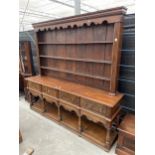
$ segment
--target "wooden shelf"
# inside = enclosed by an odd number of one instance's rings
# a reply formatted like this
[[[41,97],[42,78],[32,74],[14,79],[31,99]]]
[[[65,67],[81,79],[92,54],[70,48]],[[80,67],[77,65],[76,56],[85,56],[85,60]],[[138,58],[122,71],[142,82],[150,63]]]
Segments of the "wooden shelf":
[[[86,59],[76,58],[62,57],[54,56],[40,55],[40,58],[46,58],[53,59],[62,60],[75,61],[86,62],[90,63],[88,62],[98,63],[109,64],[113,64],[111,63],[113,62],[109,61],[104,60],[106,61],[100,60]]]
[[[94,141],[97,141],[95,142],[102,146],[105,145],[106,141],[106,132],[107,132],[106,128],[101,125],[97,123],[95,123],[91,121],[90,121],[86,118],[82,118],[82,135],[86,136],[89,140],[90,139]],[[112,146],[112,144],[117,135],[117,133],[116,132],[112,132],[111,135],[111,142],[110,142]]]
[[[65,42],[67,43],[61,42],[63,43],[53,42],[38,42],[38,44],[43,45],[75,45],[88,44],[113,44],[113,41],[94,41],[92,42],[74,42],[76,43],[67,42],[69,43]]]
[[[31,108],[36,111],[42,113],[44,110],[43,106],[43,102],[39,99],[38,101],[34,102]]]
[[[70,71],[60,69],[49,67],[41,66],[41,69],[52,70],[52,71],[61,72],[65,73],[72,74],[85,77],[96,79],[107,81],[110,81],[110,78],[98,76],[94,76],[89,74],[77,73]]]
[[[76,112],[72,112],[68,111],[63,108],[61,108],[60,112],[61,110],[61,116],[62,118],[61,123],[62,123],[66,126],[74,130],[78,131],[79,128],[78,123],[78,116],[74,113]]]
[[[98,141],[100,144],[105,143],[106,141],[105,136],[106,138],[106,129],[100,125],[97,124],[90,121],[85,118],[83,119],[82,117],[82,134],[87,136]]]
[[[46,105],[44,115],[50,118],[52,118],[58,120],[58,110],[57,106],[53,103],[50,103],[46,102]]]

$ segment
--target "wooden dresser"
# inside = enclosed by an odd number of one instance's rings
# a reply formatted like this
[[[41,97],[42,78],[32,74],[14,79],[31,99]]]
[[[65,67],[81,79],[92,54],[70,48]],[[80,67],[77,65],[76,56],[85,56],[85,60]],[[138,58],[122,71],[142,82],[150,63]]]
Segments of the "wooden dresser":
[[[118,129],[119,131],[118,141],[116,149],[116,153],[119,155],[134,155],[135,153],[135,116],[131,114],[127,114],[129,115],[126,115],[119,127]]]
[[[41,75],[27,78],[31,104],[31,108],[39,112],[43,115],[70,129],[79,135],[102,147],[103,148],[108,151],[111,147],[117,136],[114,126],[116,126],[118,122],[120,111],[120,102],[124,94],[117,92],[118,77],[119,73],[120,53],[123,18],[127,8],[121,7],[111,9],[85,14],[34,24],[34,28],[36,32],[36,36],[38,47],[38,57],[40,72]]]

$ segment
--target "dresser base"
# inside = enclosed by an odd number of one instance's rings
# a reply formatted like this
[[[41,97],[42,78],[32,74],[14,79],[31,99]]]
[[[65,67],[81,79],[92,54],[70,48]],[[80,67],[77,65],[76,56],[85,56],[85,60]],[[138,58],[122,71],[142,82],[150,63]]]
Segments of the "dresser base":
[[[90,141],[104,149],[104,150],[109,151],[115,141],[117,137],[117,132],[111,127],[115,123],[120,111],[119,104],[120,99],[123,97],[121,93],[116,96],[109,96],[107,92],[101,90],[88,87],[74,83],[46,77],[35,77],[29,78],[28,83],[28,88],[30,96],[31,108],[49,119],[54,121],[75,133],[80,136]]]

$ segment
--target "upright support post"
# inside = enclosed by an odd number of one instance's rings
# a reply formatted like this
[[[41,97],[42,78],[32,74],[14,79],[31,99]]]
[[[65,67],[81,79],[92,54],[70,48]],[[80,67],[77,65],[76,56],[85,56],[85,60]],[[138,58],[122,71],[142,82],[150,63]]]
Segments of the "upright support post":
[[[82,129],[81,124],[81,115],[82,114],[78,115],[78,124],[79,132],[79,136],[81,136]]]
[[[111,95],[115,95],[116,93],[118,82],[119,69],[120,57],[121,53],[120,55],[120,51],[122,40],[122,23],[115,23],[114,26],[114,31],[113,40],[114,42],[112,48],[112,62],[113,62],[111,66],[111,74],[110,89],[110,93]]]
[[[109,128],[107,128],[106,139],[106,144],[109,145],[110,145],[110,140],[111,136],[110,138],[111,134],[111,129]]]
[[[46,112],[46,101],[43,97],[43,112]]]
[[[62,119],[62,117],[60,111],[60,105],[58,105],[58,121],[61,121]]]
[[[32,99],[33,101],[33,97],[31,93],[30,92],[29,98],[30,96],[30,109],[32,107],[33,103]]]

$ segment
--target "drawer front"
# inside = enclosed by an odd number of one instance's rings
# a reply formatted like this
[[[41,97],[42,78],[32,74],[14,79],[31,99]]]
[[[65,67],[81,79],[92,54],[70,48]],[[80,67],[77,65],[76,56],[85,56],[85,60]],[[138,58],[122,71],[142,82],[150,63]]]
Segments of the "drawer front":
[[[37,83],[31,82],[29,80],[28,84],[29,88],[34,89],[40,91],[41,91],[41,85]]]
[[[79,98],[79,97],[72,95],[68,93],[62,92],[60,92],[60,99],[67,101],[78,106],[79,106],[80,99]]]
[[[110,115],[109,108],[96,102],[85,99],[81,99],[81,103],[80,103],[82,108],[85,108],[83,109],[89,110],[98,114],[105,115],[103,116],[110,117]]]
[[[55,90],[55,89],[44,86],[42,86],[42,92],[52,96],[57,97],[57,90]]]

